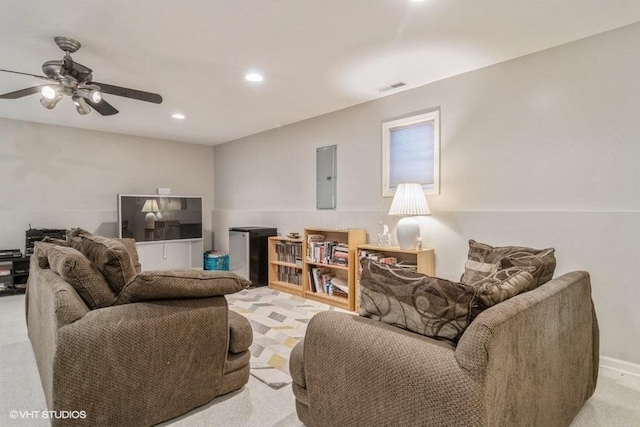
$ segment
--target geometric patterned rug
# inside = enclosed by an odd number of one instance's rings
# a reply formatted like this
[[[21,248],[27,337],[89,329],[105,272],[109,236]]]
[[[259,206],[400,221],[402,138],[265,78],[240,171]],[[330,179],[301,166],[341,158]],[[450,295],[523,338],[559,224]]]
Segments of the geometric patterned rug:
[[[246,317],[249,321],[253,330],[253,343],[250,348],[251,354],[251,375],[275,389],[282,388],[292,382],[289,372],[289,359],[291,351],[296,344],[304,337],[309,320],[317,313],[324,311],[332,311],[349,312],[335,307],[270,289],[265,286],[245,290],[226,296],[230,309]]]

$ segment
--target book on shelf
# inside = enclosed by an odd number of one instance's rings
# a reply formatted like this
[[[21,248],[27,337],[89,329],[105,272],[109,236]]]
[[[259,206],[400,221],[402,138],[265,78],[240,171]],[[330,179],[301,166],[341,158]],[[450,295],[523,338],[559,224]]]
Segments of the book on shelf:
[[[367,258],[378,262],[411,269],[417,270],[417,263],[414,261],[400,260],[396,257],[388,255],[382,252],[370,250],[363,250],[365,249],[359,251],[359,258]]]
[[[277,266],[277,273],[278,281],[284,282],[298,286],[302,284],[302,270],[298,268],[294,267],[282,266]]]
[[[348,244],[338,242],[316,241],[308,241],[308,255],[307,257],[308,261],[312,262],[343,266],[348,268],[349,258],[349,249]]]
[[[310,290],[315,293],[323,293],[329,295],[336,296],[344,298],[348,298],[348,283],[343,279],[335,275],[335,273],[330,269],[322,267],[311,267],[309,271],[310,281]]]
[[[281,241],[277,241],[275,245],[276,252],[278,261],[299,265],[301,266],[302,254],[302,242]]]
[[[397,266],[417,270],[417,264],[413,262],[403,261],[396,263]]]
[[[382,252],[367,250],[360,250],[359,255],[360,258],[367,258],[381,263],[390,264],[397,264],[398,260],[396,257],[390,256]]]

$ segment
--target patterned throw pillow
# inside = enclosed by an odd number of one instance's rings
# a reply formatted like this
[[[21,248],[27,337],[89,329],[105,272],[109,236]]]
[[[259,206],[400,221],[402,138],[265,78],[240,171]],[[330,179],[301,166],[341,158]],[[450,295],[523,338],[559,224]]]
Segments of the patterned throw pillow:
[[[117,305],[143,301],[205,297],[217,296],[235,293],[248,287],[251,282],[231,272],[219,271],[186,270],[178,271],[149,271],[137,274],[133,279],[129,281],[118,296]]]
[[[95,235],[81,229],[74,229],[67,232],[67,237],[71,247],[77,249],[91,261],[105,277],[110,286],[116,293],[120,292],[128,281],[137,274],[130,255],[123,243],[113,239]]]
[[[71,285],[90,309],[94,309],[111,306],[115,302],[116,296],[109,286],[100,272],[84,255],[75,249],[70,247],[44,243],[47,245],[45,250],[51,270],[58,274],[61,278]]]
[[[476,297],[476,287],[424,275],[411,270],[379,263],[363,258],[361,262],[362,270],[360,282],[360,315],[377,320],[430,337],[455,341],[460,337],[470,322],[470,313]]]
[[[528,289],[531,285],[534,279],[532,275],[533,267],[511,267],[506,269],[502,269],[476,282],[471,285],[478,290],[477,295],[481,308],[487,308],[504,301]]]
[[[552,278],[556,263],[554,252],[554,248],[538,249],[514,246],[496,247],[470,240],[468,259],[465,265],[465,271],[460,281],[467,284],[472,284],[496,272],[502,268],[502,260],[506,257],[515,260],[513,266],[534,266],[537,261],[539,264],[540,268],[533,272],[534,280],[531,285],[530,290],[548,281]]]
[[[529,267],[533,278],[532,284],[530,285],[529,289],[534,289],[543,284],[551,280],[556,266],[556,261],[553,253],[553,249],[548,249],[547,251],[537,255],[523,254],[515,254],[502,258],[501,263],[501,268],[506,269],[512,267]]]

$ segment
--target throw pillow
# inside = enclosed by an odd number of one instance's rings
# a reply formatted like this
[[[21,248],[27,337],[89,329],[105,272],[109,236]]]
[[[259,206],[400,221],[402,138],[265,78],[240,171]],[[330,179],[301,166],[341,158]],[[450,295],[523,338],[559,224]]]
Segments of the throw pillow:
[[[360,315],[374,319],[433,338],[455,341],[460,337],[470,322],[470,313],[476,297],[476,287],[424,275],[408,269],[379,263],[363,257],[361,261],[362,270],[360,281]]]
[[[49,236],[45,236],[42,240],[42,242],[51,243],[56,244],[62,246],[70,246],[67,240],[60,239],[58,238],[54,238]]]
[[[136,275],[136,272],[131,258],[124,244],[114,239],[98,236],[81,230],[78,233],[77,230],[72,230],[77,233],[68,234],[71,246],[77,249],[89,259],[98,269],[104,276],[114,292],[119,293],[128,281]]]
[[[110,306],[115,302],[116,296],[109,286],[100,272],[84,255],[77,250],[71,247],[49,244],[46,249],[48,262],[52,270],[73,287],[85,303],[91,309],[100,308]]]
[[[481,304],[481,308],[487,308],[504,301],[528,289],[531,285],[534,279],[532,275],[533,267],[512,267],[500,270],[476,282],[471,285],[477,289],[477,296]]]
[[[117,298],[117,304],[124,304],[143,301],[207,297],[218,296],[235,293],[248,287],[251,282],[231,272],[219,271],[189,270],[181,270],[177,271],[149,271],[140,273],[128,282]]]
[[[55,244],[43,241],[38,241],[34,243],[34,251],[33,256],[36,257],[37,262],[39,268],[43,269],[50,268],[49,264],[47,252],[48,248]]]
[[[468,259],[465,265],[465,271],[460,281],[467,284],[472,284],[498,271],[501,267],[502,258],[507,257],[520,259],[533,256],[539,258],[544,265],[541,269],[542,274],[535,286],[538,286],[551,279],[556,266],[556,262],[553,248],[539,249],[515,246],[496,247],[470,240],[469,247]],[[534,287],[534,283],[532,283],[531,288]]]
[[[141,273],[141,265],[135,243],[135,239],[131,238],[115,238],[114,240],[121,242],[125,247],[130,256],[136,273]]]
[[[532,284],[530,285],[529,289],[534,289],[543,284],[551,280],[556,266],[556,262],[553,248],[536,255],[527,254],[525,253],[515,254],[502,258],[501,263],[501,268],[506,269],[512,267],[530,267],[533,278]]]
[[[68,229],[66,233],[68,245],[72,247],[79,250],[81,241],[82,239],[82,235],[93,235],[89,232],[80,228],[76,228],[72,229]]]

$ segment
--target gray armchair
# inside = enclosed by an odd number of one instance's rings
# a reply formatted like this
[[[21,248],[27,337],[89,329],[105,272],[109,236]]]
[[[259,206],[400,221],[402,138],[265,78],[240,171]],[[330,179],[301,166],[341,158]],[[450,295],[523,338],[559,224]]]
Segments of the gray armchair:
[[[516,296],[482,312],[465,331],[456,346],[397,328],[368,318],[333,312],[321,312],[310,321],[305,338],[293,350],[290,361],[297,412],[301,421],[308,426],[522,426],[568,426],[584,403],[593,394],[596,384],[599,358],[598,327],[592,302],[589,275],[584,272],[573,272],[553,280],[531,291]]]
[[[64,276],[77,277],[80,253],[62,246],[56,250],[63,256],[71,254],[74,258],[54,259],[50,248],[48,260],[52,266],[45,268],[47,256],[37,244],[27,288],[27,314],[28,332],[33,348],[49,411],[84,411],[85,417],[74,419],[52,419],[53,426],[150,426],[185,413],[210,401],[215,397],[241,388],[249,380],[249,365],[252,331],[247,319],[229,310],[224,295],[214,295],[204,272],[184,272],[173,277],[171,272],[140,273],[128,282],[117,298],[121,304],[90,309],[85,302],[88,294],[97,295],[96,284],[83,288],[84,299]]]

